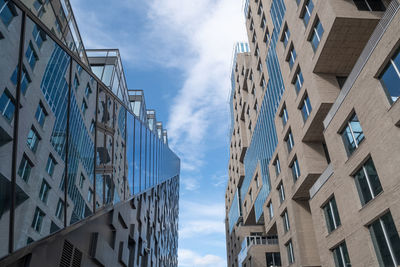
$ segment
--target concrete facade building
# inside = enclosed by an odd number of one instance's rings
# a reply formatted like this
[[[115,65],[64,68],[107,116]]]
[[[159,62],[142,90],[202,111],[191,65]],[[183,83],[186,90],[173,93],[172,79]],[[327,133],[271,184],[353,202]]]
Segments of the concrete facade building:
[[[146,109],[143,90],[128,90],[118,49],[85,50],[69,1],[65,0],[0,1],[0,123],[0,266],[177,266],[177,231],[180,159],[168,147],[166,131],[156,117],[155,111]]]
[[[249,43],[247,51],[236,48],[233,64],[231,101],[232,125],[230,145],[229,178],[226,194],[226,226],[228,266],[398,266],[400,262],[400,199],[399,158],[396,153],[400,148],[399,110],[400,82],[400,1],[338,0],[247,0],[244,6]]]

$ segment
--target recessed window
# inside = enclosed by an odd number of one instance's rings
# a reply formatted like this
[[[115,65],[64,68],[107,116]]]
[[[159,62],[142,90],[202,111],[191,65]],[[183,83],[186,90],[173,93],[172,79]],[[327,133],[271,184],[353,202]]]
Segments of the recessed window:
[[[339,215],[335,199],[333,196],[323,208],[325,216],[327,226],[328,230],[329,233],[338,228],[341,224]]]
[[[30,41],[27,49],[25,55],[30,66],[32,70],[34,70],[37,60],[38,62],[38,57],[35,51],[31,42]]]
[[[283,126],[285,126],[288,120],[288,113],[285,105],[284,105],[281,112],[280,117],[281,117]]]
[[[90,133],[93,134],[94,132],[95,127],[95,123],[93,119],[91,122],[90,129]]]
[[[270,39],[270,35],[268,29],[267,29],[264,36],[264,41],[266,44],[267,46]]]
[[[45,213],[43,211],[38,208],[36,208],[34,215],[34,217],[32,223],[32,227],[35,231],[40,232],[41,230],[43,219],[45,215]]]
[[[281,205],[285,199],[285,193],[284,189],[283,182],[281,182],[278,187],[279,193],[280,201]]]
[[[0,0],[0,17],[3,23],[7,26],[11,23],[12,19],[17,15],[16,9],[12,1],[6,0]]]
[[[79,84],[80,84],[79,81],[78,77],[75,75],[74,80],[74,86],[75,90],[78,90]]]
[[[39,18],[41,18],[43,15],[45,11],[44,9],[44,5],[41,0],[35,0],[33,4],[34,8],[36,9],[38,13],[37,13]]]
[[[257,13],[258,15],[262,15],[261,14],[263,10],[263,6],[261,2],[260,0],[260,2]]]
[[[314,7],[312,0],[307,0],[305,6],[302,17],[305,26],[309,25],[308,24]]]
[[[82,190],[85,180],[85,178],[82,173],[80,176],[79,185],[79,186]]]
[[[253,31],[254,27],[254,22],[252,18],[250,25],[250,31]]]
[[[261,86],[264,91],[267,85],[264,77],[263,75],[260,82],[260,86]]]
[[[32,164],[25,154],[24,154],[21,160],[18,171],[18,175],[26,182],[28,182],[29,177],[31,172],[31,170],[33,166]]]
[[[277,157],[274,163],[276,174],[276,176],[280,176],[279,175],[281,171],[280,163],[279,158],[280,157]]]
[[[312,110],[312,109],[311,105],[310,100],[307,94],[305,94],[305,96],[302,102],[301,108],[303,120],[305,122],[308,118]]]
[[[281,41],[284,43],[284,47],[286,47],[289,41],[290,36],[290,32],[287,25],[285,25],[285,26],[282,37]]]
[[[384,11],[386,10],[385,6],[381,0],[353,0],[358,10],[365,11]]]
[[[290,229],[290,224],[287,210],[285,210],[281,216],[283,221],[284,231],[285,233],[289,231]]]
[[[257,189],[261,186],[260,185],[259,179],[257,174],[255,177],[255,181]]]
[[[291,168],[294,182],[298,181],[297,180],[300,176],[301,175],[299,165],[297,158],[296,156],[291,166],[289,167]]]
[[[35,114],[35,117],[40,126],[44,127],[43,126],[45,121],[45,118],[47,114],[42,104],[43,103],[39,103]]]
[[[382,187],[379,178],[371,157],[366,162],[356,173],[354,177],[356,185],[362,205],[364,205],[377,196],[382,191]]]
[[[29,132],[28,135],[27,140],[27,144],[30,149],[34,152],[36,152],[38,145],[39,141],[39,137],[38,134],[34,128],[32,127]]]
[[[398,50],[396,54],[391,58],[389,63],[388,63],[380,77],[380,80],[391,103],[393,104],[400,96],[400,50]]]
[[[35,24],[32,32],[33,38],[37,45],[39,49],[40,49],[44,41],[45,37],[45,35],[41,29]]]
[[[286,245],[287,255],[289,264],[291,264],[295,262],[295,259],[294,254],[292,241],[290,240]]]
[[[62,220],[64,215],[64,203],[60,198],[59,200],[56,208],[56,212],[55,214],[58,219]]]
[[[87,198],[88,202],[92,202],[93,200],[93,190],[91,189],[89,189],[88,193],[88,197]]]
[[[263,30],[264,29],[266,25],[266,19],[264,14],[263,14],[260,26]]]
[[[392,266],[397,267],[400,263],[400,238],[391,214],[390,211],[384,215],[371,224],[369,228],[371,236],[374,246],[378,261],[381,267],[385,267]]]
[[[289,50],[288,56],[287,59],[288,63],[289,61],[289,66],[291,70],[295,62],[297,56],[296,53],[295,49],[293,45],[294,44],[292,44]]]
[[[347,248],[345,241],[339,245],[339,246],[332,250],[333,255],[336,267],[346,267],[351,266],[351,264]]]
[[[362,128],[358,119],[357,115],[354,113],[346,124],[345,128],[344,129],[341,134],[347,153],[349,156],[357,149],[360,144],[364,139],[364,136]]]
[[[303,85],[304,81],[302,73],[300,67],[299,67],[296,72],[294,79],[294,82],[293,82],[295,86],[296,91],[298,94],[301,89]]]
[[[56,162],[53,156],[51,155],[49,155],[48,160],[46,166],[46,172],[50,175],[48,176],[52,176],[54,172],[54,167],[55,169]]]
[[[24,64],[22,67],[22,73],[21,82],[21,86],[20,84],[22,94],[25,95],[26,92],[29,85],[30,82],[31,84],[31,80],[26,70]],[[17,78],[18,70],[18,66],[17,66],[11,77],[11,80],[14,85],[17,85]]]
[[[85,94],[86,98],[90,98],[89,97],[92,92],[91,88],[89,84],[90,83],[88,83],[85,89]]]
[[[266,255],[266,259],[267,265],[268,267],[273,266],[281,266],[281,260],[280,253],[278,252],[267,252]]]
[[[253,41],[254,45],[257,40],[256,32],[255,31],[253,32],[252,43]]]
[[[44,203],[46,204],[47,202],[48,197],[50,189],[50,185],[43,179],[40,190],[39,195],[40,200]]]
[[[292,133],[290,129],[289,130],[288,134],[285,139],[285,140],[287,144],[288,152],[289,153],[290,153],[294,146],[294,141]]]
[[[321,40],[322,36],[324,32],[324,30],[321,23],[319,19],[317,18],[313,28],[313,30],[310,41],[313,49],[314,51],[314,53],[317,49]]]
[[[0,98],[0,112],[4,117],[7,121],[11,122],[13,118],[15,109],[15,106],[14,101],[10,93],[6,90],[5,89],[1,97]]]
[[[269,215],[270,220],[272,220],[272,219],[274,216],[273,208],[272,203],[271,201],[268,205]]]
[[[262,64],[260,58],[258,62],[257,70],[260,72],[262,71]]]
[[[81,109],[83,114],[85,115],[86,111],[88,107],[88,105],[87,105],[85,100],[82,101]]]

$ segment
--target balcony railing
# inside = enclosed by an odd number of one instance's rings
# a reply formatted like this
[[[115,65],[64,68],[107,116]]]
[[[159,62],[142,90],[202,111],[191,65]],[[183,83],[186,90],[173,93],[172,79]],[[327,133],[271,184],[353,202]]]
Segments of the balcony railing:
[[[238,258],[239,266],[241,266],[243,262],[246,258],[249,250],[253,245],[277,245],[278,243],[278,238],[275,236],[266,236],[268,237],[262,236],[248,236],[243,240],[240,253],[238,254]]]

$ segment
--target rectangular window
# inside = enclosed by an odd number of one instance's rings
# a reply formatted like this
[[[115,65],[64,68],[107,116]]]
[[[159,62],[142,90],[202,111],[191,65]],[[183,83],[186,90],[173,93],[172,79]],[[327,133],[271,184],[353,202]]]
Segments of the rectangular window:
[[[82,173],[80,176],[79,185],[79,186],[82,190],[84,184],[85,178]]]
[[[347,248],[345,241],[339,245],[339,246],[332,250],[333,255],[336,267],[350,267],[351,265],[351,264]]]
[[[23,64],[22,69],[21,86],[21,91],[23,95],[25,95],[28,87],[31,82],[31,80],[26,70],[24,65]],[[17,80],[18,66],[17,66],[11,77],[11,80],[14,85],[17,85]]]
[[[14,115],[15,107],[14,101],[10,93],[6,90],[5,89],[1,97],[0,98],[0,112],[10,123],[12,120]]]
[[[95,127],[95,123],[93,119],[91,122],[90,129],[90,133],[92,133],[93,135]]]
[[[280,253],[278,252],[267,252],[266,255],[266,259],[267,265],[268,267],[275,266],[281,266],[281,260]]]
[[[289,130],[288,134],[285,139],[286,143],[287,143],[288,153],[290,153],[294,146],[294,141],[293,136],[291,130]]]
[[[54,168],[56,164],[56,162],[53,156],[51,155],[49,155],[46,167],[46,172],[51,176],[52,176],[54,172]]]
[[[303,21],[305,26],[307,26],[309,22],[314,6],[312,0],[307,0],[305,6],[303,13],[304,12],[302,16]]]
[[[266,25],[266,19],[264,14],[263,14],[260,26],[263,30],[264,29]]]
[[[321,23],[319,19],[317,17],[315,24],[313,28],[313,30],[310,41],[313,49],[314,51],[314,53],[317,49],[321,40],[322,36],[324,32],[324,30]]]
[[[380,80],[382,84],[391,104],[392,104],[399,98],[400,94],[400,50],[398,50],[396,54],[391,58],[389,63],[388,63],[380,77]]]
[[[400,240],[399,235],[390,212],[388,212],[370,225],[369,228],[371,236],[374,246],[378,261],[381,267],[397,267],[400,263]]]
[[[7,0],[0,0],[0,17],[3,23],[7,26],[9,25],[14,17],[18,15],[17,14],[14,4],[11,1]]]
[[[32,223],[32,227],[35,231],[40,232],[41,230],[43,219],[45,215],[45,213],[37,207],[35,211],[34,216]]]
[[[327,226],[328,230],[329,233],[338,228],[341,224],[339,215],[335,199],[333,196],[323,208],[325,216]]]
[[[282,119],[283,126],[285,126],[288,120],[288,113],[285,105],[284,104],[282,111],[280,115]]]
[[[260,186],[259,179],[258,180],[258,175],[256,175],[255,179],[257,190]]]
[[[267,29],[264,36],[264,41],[267,46],[270,39],[270,35],[268,29]]]
[[[283,221],[284,231],[285,233],[289,231],[290,230],[290,226],[287,210],[285,210],[283,214],[281,216]]]
[[[40,103],[39,102],[35,115],[35,117],[40,126],[44,127],[43,126],[45,121],[45,118],[47,114],[42,104]]]
[[[279,193],[280,201],[281,205],[285,199],[285,193],[283,183],[281,182],[278,187]]]
[[[86,98],[89,98],[89,96],[92,92],[91,88],[89,84],[88,83],[85,89],[85,94]]]
[[[79,81],[77,76],[75,74],[74,81],[74,86],[75,90],[78,90],[79,85]]]
[[[30,175],[31,170],[33,166],[25,154],[24,154],[21,160],[18,171],[18,175],[27,183]]]
[[[290,32],[287,25],[286,25],[284,29],[283,34],[281,41],[284,43],[284,47],[286,47],[289,41],[290,36]]]
[[[260,86],[261,86],[264,91],[267,85],[264,77],[263,75],[261,79]]]
[[[55,214],[58,219],[63,220],[64,212],[64,203],[60,198],[59,200],[56,208],[56,212]]]
[[[386,10],[385,6],[381,0],[353,0],[358,10],[365,11],[384,11]]]
[[[382,187],[379,178],[371,157],[366,162],[357,172],[354,177],[356,185],[362,205],[364,205],[377,196],[382,191]]]
[[[289,66],[291,70],[295,62],[297,54],[296,56],[296,53],[295,49],[293,45],[294,44],[292,44],[289,50],[288,56],[286,60],[289,62]]]
[[[295,262],[293,247],[291,239],[286,245],[288,260],[289,264],[291,264]]]
[[[90,202],[90,204],[93,200],[93,190],[91,189],[89,189],[88,193],[88,197],[87,198],[88,202]]]
[[[294,82],[293,82],[295,86],[296,91],[298,94],[301,89],[303,85],[304,81],[302,73],[300,68],[299,67],[295,75]]]
[[[48,196],[50,189],[50,187],[48,183],[43,179],[39,194],[39,196],[40,200],[46,204],[47,202]]]
[[[83,99],[81,109],[83,114],[84,116],[88,107],[85,100],[84,101]]]
[[[34,70],[35,65],[38,60],[38,57],[35,51],[31,42],[29,42],[29,44],[25,54],[28,62],[32,70]]]
[[[279,175],[281,171],[279,157],[277,157],[274,163],[276,174],[276,176],[280,176]]]
[[[297,158],[296,156],[291,166],[292,173],[294,181],[295,183],[299,177],[301,176],[300,172],[299,164]]]
[[[348,156],[350,156],[358,147],[360,143],[364,140],[364,136],[362,128],[358,119],[357,115],[354,113],[346,124],[346,126],[342,132],[341,134]]]
[[[40,49],[44,41],[45,37],[45,35],[39,27],[35,24],[32,32],[33,38],[35,41],[39,49]]]
[[[273,206],[271,201],[268,205],[269,215],[270,220],[272,220],[273,216],[274,218]]]
[[[251,188],[249,192],[250,199],[251,203],[253,200],[253,194]]]
[[[304,123],[308,118],[312,110],[312,109],[309,97],[308,97],[307,93],[306,93],[302,103],[301,109]]]
[[[39,141],[39,137],[38,134],[34,128],[32,127],[29,132],[28,135],[27,140],[27,144],[30,149],[34,152],[36,152],[38,145]]]

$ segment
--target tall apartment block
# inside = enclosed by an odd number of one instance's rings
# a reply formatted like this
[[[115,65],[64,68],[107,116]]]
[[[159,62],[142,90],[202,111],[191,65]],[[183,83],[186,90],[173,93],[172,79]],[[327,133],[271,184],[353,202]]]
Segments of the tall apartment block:
[[[119,50],[114,49],[94,50],[85,50],[68,0],[0,0],[0,208],[0,266],[63,266],[177,266],[178,212],[180,160],[168,146],[167,134],[161,122],[157,121],[155,110],[146,108],[143,90],[128,90]]]
[[[238,44],[233,58],[231,103],[232,123],[230,144],[229,179],[226,191],[226,222],[227,259],[229,267],[282,266],[369,266],[400,266],[400,99],[400,0],[246,0],[244,7],[249,44]]]

